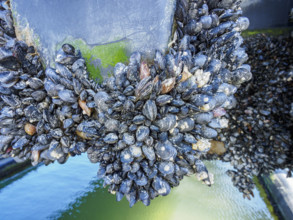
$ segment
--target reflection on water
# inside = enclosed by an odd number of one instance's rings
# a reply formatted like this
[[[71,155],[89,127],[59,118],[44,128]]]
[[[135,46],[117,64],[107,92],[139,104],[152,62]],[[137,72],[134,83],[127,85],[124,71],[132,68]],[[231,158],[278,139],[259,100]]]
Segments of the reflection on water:
[[[5,179],[1,179],[0,184],[0,193],[2,189],[6,186],[10,184],[19,179],[20,179],[33,170],[35,170],[40,166],[43,164],[38,164],[38,165],[34,167],[32,166],[27,166],[29,167]]]
[[[31,170],[23,176],[14,179],[14,181],[9,183],[9,181],[4,184],[4,181],[0,181],[0,220],[7,219],[11,220],[22,219],[44,219],[53,213],[57,210],[66,208],[70,202],[74,201],[78,197],[82,196],[89,183],[95,176],[98,168],[97,164],[91,164],[85,155],[78,157],[70,158],[66,164],[61,165],[57,163],[46,166],[41,166],[36,169]]]
[[[78,219],[82,218],[89,219],[179,219],[273,219],[266,206],[262,200],[257,190],[254,190],[255,198],[250,201],[243,199],[241,194],[233,186],[229,178],[225,174],[225,170],[230,166],[220,162],[208,162],[208,169],[215,174],[215,184],[210,188],[197,181],[195,177],[188,177],[183,180],[179,187],[175,188],[168,197],[161,197],[152,201],[150,206],[146,207],[141,203],[136,204],[133,208],[129,208],[128,201],[124,198],[119,204],[115,200],[115,196],[108,194],[106,190],[101,188],[101,182],[97,181],[91,182],[92,187],[92,191],[79,198],[64,211],[50,217],[52,218],[69,219],[75,218]]]
[[[102,182],[96,178],[97,164],[90,164],[85,155],[79,157],[71,158],[65,165],[53,164],[47,167],[41,166],[34,170],[31,170],[23,176],[16,180],[6,183],[0,182],[0,219],[44,219],[46,218],[55,219],[158,219],[162,220],[167,219],[257,219],[274,219],[260,196],[258,191],[254,190],[255,197],[251,201],[243,199],[241,194],[233,186],[229,178],[224,174],[229,165],[217,161],[207,163],[208,168],[215,176],[215,184],[210,188],[197,181],[195,177],[186,177],[182,182],[179,187],[173,189],[170,195],[166,197],[159,197],[152,201],[150,206],[146,207],[139,201],[133,208],[129,208],[128,202],[125,198],[120,202],[116,202],[115,197],[108,193],[106,189],[102,188]]]

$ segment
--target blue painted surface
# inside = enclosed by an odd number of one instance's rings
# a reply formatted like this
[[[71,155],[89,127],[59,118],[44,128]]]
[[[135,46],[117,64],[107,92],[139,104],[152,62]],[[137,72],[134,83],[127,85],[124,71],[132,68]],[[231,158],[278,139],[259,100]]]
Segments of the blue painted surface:
[[[175,4],[175,0],[129,0],[125,1],[117,0],[78,0],[74,1],[70,0],[24,0],[11,0],[12,10],[20,30],[28,26],[39,38],[39,42],[44,56],[48,59],[53,57],[58,43],[63,42],[66,38],[70,36],[75,39],[81,38],[91,46],[106,44],[119,41],[125,41],[129,42],[129,51],[140,51],[151,55],[155,49],[159,49],[163,51],[167,48],[168,41],[171,33]]]
[[[289,16],[290,12],[293,7],[293,0],[243,0],[242,5],[244,15],[250,19],[250,23],[249,30],[258,29],[265,29],[270,28],[285,27],[291,25],[289,21]]]

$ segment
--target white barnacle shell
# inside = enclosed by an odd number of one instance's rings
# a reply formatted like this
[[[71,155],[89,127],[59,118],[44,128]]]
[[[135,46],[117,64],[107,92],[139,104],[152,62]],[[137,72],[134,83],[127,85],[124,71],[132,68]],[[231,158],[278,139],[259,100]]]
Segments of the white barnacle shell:
[[[211,73],[209,72],[205,72],[201,69],[199,69],[195,71],[194,75],[196,78],[196,82],[199,88],[200,88],[207,84],[210,78]]]
[[[202,152],[206,152],[210,150],[211,146],[211,144],[209,140],[207,139],[203,138],[199,140],[198,141],[198,142],[194,144],[192,144],[192,149],[197,150]]]

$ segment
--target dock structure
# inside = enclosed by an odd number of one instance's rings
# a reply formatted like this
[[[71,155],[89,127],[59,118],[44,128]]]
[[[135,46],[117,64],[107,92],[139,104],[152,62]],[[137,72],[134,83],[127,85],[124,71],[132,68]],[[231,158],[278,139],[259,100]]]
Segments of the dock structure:
[[[266,189],[272,201],[277,209],[277,210],[283,219],[293,219],[293,178],[286,178],[287,172],[283,170],[278,170],[273,173],[274,174],[268,175],[263,175],[261,178]]]

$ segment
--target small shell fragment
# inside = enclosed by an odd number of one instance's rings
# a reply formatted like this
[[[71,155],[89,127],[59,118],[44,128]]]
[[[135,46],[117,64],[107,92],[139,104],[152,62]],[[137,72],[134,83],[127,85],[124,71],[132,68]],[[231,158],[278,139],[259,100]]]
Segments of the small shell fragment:
[[[215,154],[220,155],[224,154],[227,150],[225,147],[225,146],[224,142],[216,141],[212,140],[211,142],[210,140],[211,146],[211,147],[209,151],[207,152],[210,154]]]
[[[150,76],[150,70],[146,62],[143,61],[140,66],[140,80],[141,80],[149,76]]]
[[[181,78],[180,82],[184,82],[185,81],[192,76],[192,75],[189,71],[187,66],[184,66],[182,74],[182,78]]]
[[[86,135],[86,133],[76,130],[76,134],[80,137],[87,140],[91,140],[91,138]]]
[[[172,90],[174,88],[175,84],[175,77],[174,77],[167,79],[162,82],[162,87],[161,94],[165,94]]]
[[[25,123],[24,129],[27,134],[32,136],[33,135],[36,133],[36,127],[33,125],[29,123],[27,123],[26,125]]]
[[[31,157],[32,161],[32,165],[35,166],[38,164],[39,159],[40,155],[40,151],[34,150],[33,149]]]
[[[80,100],[80,98],[78,102],[79,104],[79,105],[83,111],[83,114],[85,114],[89,116],[91,116],[92,111],[93,110],[86,105],[86,101]]]

